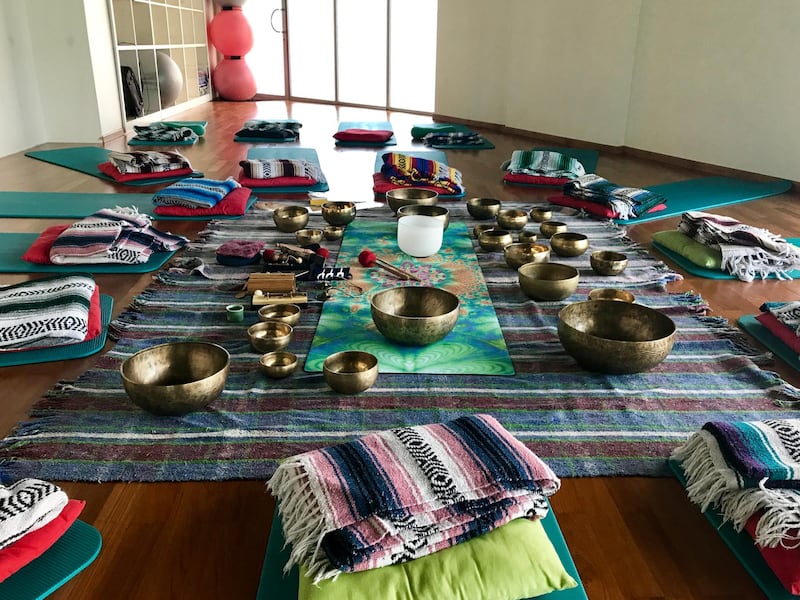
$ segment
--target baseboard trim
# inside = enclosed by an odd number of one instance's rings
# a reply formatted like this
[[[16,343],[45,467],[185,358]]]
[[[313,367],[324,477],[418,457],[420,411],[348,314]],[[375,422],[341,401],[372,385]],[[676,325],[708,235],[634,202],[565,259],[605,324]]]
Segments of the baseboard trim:
[[[101,136],[100,139],[101,145],[105,147],[110,144],[112,144],[118,140],[126,138],[126,133],[124,129],[120,129]]]

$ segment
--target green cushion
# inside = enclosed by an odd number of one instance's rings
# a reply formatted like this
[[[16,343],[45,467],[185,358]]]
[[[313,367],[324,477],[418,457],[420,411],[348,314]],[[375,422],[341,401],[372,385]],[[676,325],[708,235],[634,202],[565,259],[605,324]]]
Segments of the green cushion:
[[[488,533],[427,556],[395,565],[354,573],[343,573],[335,580],[326,580],[315,586],[301,568],[298,600],[342,600],[360,598],[387,600],[471,600],[478,598],[489,600],[514,600],[533,597],[578,586],[576,582],[565,570],[540,521],[516,519]]]
[[[652,235],[652,240],[685,258],[698,266],[710,269],[722,270],[722,258],[721,253],[718,249],[712,248],[694,240],[677,230],[668,230],[656,232]]]

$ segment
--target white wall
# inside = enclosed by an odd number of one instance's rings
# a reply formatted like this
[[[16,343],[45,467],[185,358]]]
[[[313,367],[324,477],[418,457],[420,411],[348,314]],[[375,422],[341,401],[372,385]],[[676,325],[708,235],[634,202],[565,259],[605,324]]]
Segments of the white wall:
[[[105,135],[116,132],[124,128],[124,118],[119,97],[118,77],[113,36],[111,30],[111,21],[107,0],[83,0],[85,13],[86,30],[91,33],[88,37],[92,68],[100,134]]]

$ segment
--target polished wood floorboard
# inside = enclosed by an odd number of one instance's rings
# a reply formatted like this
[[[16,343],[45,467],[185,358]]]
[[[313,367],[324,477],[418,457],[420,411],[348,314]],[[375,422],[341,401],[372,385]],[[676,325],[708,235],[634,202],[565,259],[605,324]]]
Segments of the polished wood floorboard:
[[[262,481],[172,483],[89,483],[59,482],[71,497],[87,499],[83,519],[97,527],[103,535],[103,548],[95,563],[53,595],[56,600],[157,599],[246,599],[255,597],[274,504]],[[667,478],[568,478],[551,501],[591,600],[614,599],[756,599],[764,596],[674,479]],[[233,134],[247,118],[294,118],[302,121],[301,143],[316,148],[331,186],[330,198],[363,200],[372,196],[370,178],[355,174],[371,173],[375,151],[335,148],[331,137],[339,120],[392,120],[401,150],[410,144],[410,125],[430,119],[413,115],[278,102],[211,103],[175,115],[174,119],[209,120],[207,135],[198,145],[181,149],[208,177],[223,178],[235,172],[250,145],[233,143]],[[553,191],[503,187],[499,166],[516,149],[531,147],[543,140],[488,130],[483,132],[496,144],[496,150],[448,152],[450,164],[462,170],[469,195],[531,202],[541,201]],[[59,380],[71,380],[92,365],[94,358],[57,363],[0,368],[3,395],[0,428],[4,436],[25,417],[36,400]],[[791,281],[743,282],[706,280],[688,276],[670,285],[672,291],[694,290],[706,299],[715,313],[734,322],[741,314],[756,314],[765,300],[791,300],[800,297],[800,284]],[[22,152],[0,159],[0,190],[147,193],[153,189],[116,187],[98,179],[28,158]],[[708,174],[614,153],[603,152],[597,171],[610,181],[644,187]],[[797,194],[789,194],[714,210],[789,237],[800,236],[800,212]],[[115,297],[115,316],[152,280],[149,275],[97,276],[103,291]],[[677,217],[629,227],[629,236],[646,245],[654,231],[676,227]],[[0,218],[0,231],[40,231],[55,221]],[[159,226],[193,237],[203,226],[197,222],[166,222]],[[798,373],[777,360],[770,367],[798,386]],[[27,275],[0,274],[0,285],[25,280]],[[126,149],[121,139],[112,149]]]

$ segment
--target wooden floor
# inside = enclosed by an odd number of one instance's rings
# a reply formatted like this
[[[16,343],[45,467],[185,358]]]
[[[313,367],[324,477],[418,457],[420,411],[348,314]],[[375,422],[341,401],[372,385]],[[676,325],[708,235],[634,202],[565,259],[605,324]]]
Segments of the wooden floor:
[[[234,481],[218,483],[60,483],[70,496],[88,501],[82,518],[97,527],[103,535],[103,548],[95,563],[52,596],[57,599],[247,599],[255,597],[274,504],[262,481]],[[746,599],[764,596],[673,479],[631,477],[566,479],[551,502],[591,599]],[[250,145],[233,143],[233,134],[247,118],[293,118],[302,121],[301,143],[316,148],[331,188],[331,200],[370,199],[372,180],[352,175],[371,171],[375,151],[334,149],[332,135],[339,120],[392,120],[400,148],[410,143],[410,125],[430,120],[421,116],[278,102],[238,103],[213,102],[172,117],[178,119],[210,121],[202,143],[181,150],[210,178],[232,176]],[[543,140],[491,131],[484,132],[498,147],[494,150],[449,152],[449,163],[463,172],[469,195],[532,202],[543,199],[553,191],[503,187],[499,165],[516,149],[527,148]],[[32,404],[59,380],[70,380],[91,366],[93,358],[58,363],[0,368],[3,393],[0,433],[4,435],[26,417]],[[688,278],[670,285],[672,291],[695,290],[709,302],[715,313],[734,321],[742,314],[755,314],[765,300],[792,300],[800,297],[800,283],[775,281],[747,283]],[[20,153],[0,159],[0,190],[94,192],[150,192],[150,188],[115,188],[99,179],[27,158]],[[640,187],[708,174],[613,153],[602,153],[597,172],[613,182]],[[789,237],[800,235],[800,209],[796,193],[714,210]],[[115,297],[115,316],[151,279],[151,275],[97,276],[103,291]],[[677,217],[629,228],[630,237],[647,245],[652,231],[676,227]],[[0,231],[40,231],[52,221],[0,219]],[[203,225],[196,222],[168,222],[160,226],[192,237]],[[799,373],[778,362],[772,367],[797,386],[800,382]],[[0,285],[25,280],[26,275],[0,275]],[[111,148],[125,150],[123,140]]]

